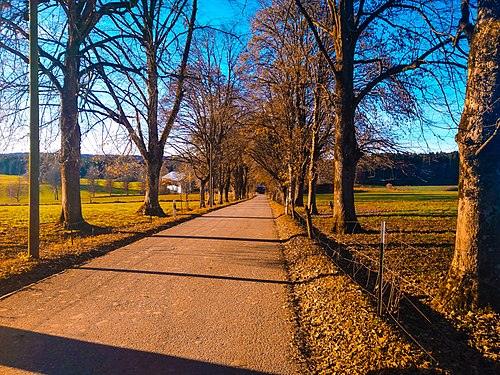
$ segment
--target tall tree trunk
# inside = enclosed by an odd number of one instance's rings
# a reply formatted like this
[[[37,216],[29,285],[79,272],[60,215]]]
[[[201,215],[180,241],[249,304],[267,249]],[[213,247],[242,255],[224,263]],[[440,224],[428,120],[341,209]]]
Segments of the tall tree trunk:
[[[245,165],[244,167],[243,165],[243,198],[249,198],[249,167]]]
[[[235,186],[236,196],[237,194],[237,199],[240,200],[244,198],[245,190],[245,186],[244,188],[245,183],[244,170],[244,165],[240,163],[236,169]]]
[[[304,197],[305,177],[308,164],[309,163],[303,163],[303,167],[301,169],[299,176],[297,176],[297,181],[296,185],[297,189],[295,196],[295,206],[302,207],[304,206],[304,202],[303,195]]]
[[[285,205],[285,216],[286,215],[288,214],[287,209],[287,203],[286,201],[287,197],[287,193],[288,189],[286,185],[282,185],[281,188],[281,195],[280,193],[281,202],[278,202]]]
[[[224,198],[226,203],[229,203],[229,192],[231,184],[231,173],[232,172],[228,171],[226,178],[224,189]]]
[[[318,213],[316,201],[316,189],[317,175],[315,166],[315,162],[314,158],[311,158],[310,163],[309,169],[308,184],[308,202],[307,206],[311,214],[317,215]],[[311,155],[313,152],[311,149]]]
[[[324,86],[324,59],[320,54],[320,60],[318,68],[318,83],[314,91],[314,99],[313,122],[311,133],[311,144],[309,157],[308,176],[308,208],[310,213],[315,215],[319,214],[317,207],[316,196],[316,189],[318,177],[317,166],[318,161],[321,155],[321,151],[319,145],[319,134],[321,123],[322,102]]]
[[[293,176],[293,168],[290,161],[289,161],[288,166],[288,186],[287,193],[286,210],[285,208],[286,213],[292,215],[290,216],[294,217],[294,213],[295,205],[294,207],[295,186]]]
[[[167,217],[160,205],[159,200],[160,172],[162,164],[162,160],[157,158],[152,158],[152,160],[145,160],[146,176],[146,190],[143,204],[137,212],[141,214],[146,215],[162,217]]]
[[[478,306],[492,305],[498,312],[500,307],[500,137],[500,1],[479,1],[478,17],[470,47],[466,99],[457,137],[460,164],[458,213],[455,252],[445,285],[434,302],[439,309],[448,311],[468,309]]]
[[[224,185],[222,179],[220,182],[219,180],[218,193],[218,204],[221,205],[223,204],[223,189]]]
[[[354,92],[354,54],[355,44],[352,40],[352,34],[354,14],[353,1],[348,1],[340,10],[340,19],[338,40],[335,47],[337,56],[336,60],[342,68],[335,74],[335,112],[336,116],[335,125],[334,170],[334,194],[333,231],[339,233],[351,233],[359,228],[354,203],[354,187],[356,168],[358,162],[362,154],[357,146],[354,117],[355,113]]]
[[[315,199],[315,191],[314,193],[316,174],[316,166],[317,142],[317,134],[318,128],[316,125],[318,124],[317,119],[317,110],[318,102],[319,101],[315,100],[315,122],[311,134],[311,143],[309,159],[308,174],[308,203],[307,207],[312,215],[314,213],[313,210],[317,211]]]
[[[61,148],[60,152],[61,174],[61,200],[62,210],[59,222],[67,228],[85,230],[91,227],[83,220],[80,192],[80,174],[81,134],[78,121],[79,67],[78,48],[74,47],[68,47],[66,65],[66,70],[64,80],[64,86],[61,93],[60,114]]]
[[[159,203],[160,175],[161,167],[163,162],[164,146],[159,140],[158,119],[158,62],[156,52],[156,46],[149,45],[146,52],[148,68],[147,72],[148,80],[147,84],[148,100],[147,115],[148,139],[148,153],[144,149],[140,152],[145,162],[146,172],[146,191],[143,204],[137,212],[142,214],[152,216],[165,217],[166,215]]]
[[[206,184],[208,179],[200,179],[200,208],[204,208],[206,207],[205,200],[205,192]]]
[[[312,181],[309,188],[311,189],[311,193],[309,202],[309,206],[311,210],[311,214],[318,215],[319,213],[317,207],[317,190],[316,192],[317,186],[317,184],[318,176],[316,172]]]
[[[358,228],[358,224],[354,202],[354,187],[356,168],[361,153],[358,149],[355,137],[354,114],[352,110],[346,104],[345,107],[340,106],[337,116],[335,134],[336,132],[336,142],[334,148],[334,191],[333,196],[334,204],[333,221],[334,219],[333,231],[337,233],[350,233],[354,231]]]

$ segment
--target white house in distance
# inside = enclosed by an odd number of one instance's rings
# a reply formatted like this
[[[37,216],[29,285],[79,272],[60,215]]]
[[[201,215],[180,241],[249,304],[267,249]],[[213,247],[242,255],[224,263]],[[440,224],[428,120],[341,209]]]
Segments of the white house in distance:
[[[174,171],[172,171],[167,174],[161,177],[162,184],[163,183],[167,183],[166,187],[169,191],[177,193],[183,193],[182,186],[182,181],[184,180],[185,176],[183,173],[179,173]]]

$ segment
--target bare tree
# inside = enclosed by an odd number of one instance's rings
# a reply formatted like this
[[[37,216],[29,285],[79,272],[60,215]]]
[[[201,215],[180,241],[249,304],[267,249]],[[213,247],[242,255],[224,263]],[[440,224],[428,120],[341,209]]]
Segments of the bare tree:
[[[186,94],[185,107],[180,118],[175,147],[186,157],[200,181],[202,188],[200,194],[204,194],[204,186],[208,181],[209,189],[209,205],[213,206],[216,185],[219,189],[219,203],[223,202],[223,191],[231,172],[232,139],[244,114],[241,98],[242,94],[241,81],[242,71],[238,64],[238,58],[241,50],[239,41],[229,33],[206,29],[196,38],[189,73],[191,77],[186,86]],[[204,200],[200,198],[200,204],[204,204]]]
[[[26,178],[22,176],[18,176],[15,180],[8,183],[6,189],[7,193],[11,198],[15,199],[17,203],[19,203],[21,198],[26,195],[27,195],[27,187]]]
[[[460,164],[458,216],[455,250],[448,276],[441,293],[434,302],[441,309],[451,311],[489,305],[498,310],[500,306],[500,152],[500,30],[500,2],[488,0],[478,0],[477,20],[474,26],[470,23],[469,10],[469,1],[462,0],[462,16],[459,32],[463,32],[470,42],[466,99],[457,137]]]
[[[40,173],[41,181],[49,184],[52,188],[55,200],[59,200],[59,187],[61,183],[61,175],[60,168],[58,160],[58,154],[52,154],[42,154],[41,157]]]
[[[61,143],[60,156],[62,186],[61,199],[62,209],[60,221],[68,228],[87,230],[91,228],[85,221],[82,214],[80,192],[80,153],[81,131],[79,121],[79,100],[82,89],[91,81],[90,75],[96,66],[86,58],[89,49],[88,38],[102,17],[134,6],[135,1],[113,1],[104,4],[96,0],[77,0],[71,1],[57,0],[53,2],[44,2],[40,9],[41,26],[44,32],[40,34],[40,62],[39,69],[50,82],[59,95],[59,122]],[[27,42],[19,42],[13,45],[10,41],[28,40],[27,24],[23,18],[26,1],[11,1],[9,11],[6,15],[2,12],[0,23],[4,32],[4,38],[0,38],[0,49],[14,55],[26,64],[28,63]],[[56,20],[53,25],[50,20]]]
[[[334,97],[332,110],[335,114],[334,185],[334,232],[352,231],[359,227],[354,205],[354,183],[357,163],[363,154],[358,143],[356,135],[356,115],[362,103],[367,101],[373,93],[379,93],[384,90],[393,92],[395,97],[407,98],[411,92],[401,85],[394,84],[394,78],[410,80],[414,77],[410,73],[429,64],[438,66],[446,61],[456,66],[461,65],[449,57],[453,55],[454,49],[452,36],[454,21],[449,2],[429,2],[417,0],[388,0],[371,2],[350,0],[341,1],[331,0],[312,2],[306,6],[302,0],[294,0],[297,6],[306,19],[318,45],[335,79],[332,93]],[[384,113],[391,113],[391,106],[387,106]],[[409,82],[410,88],[416,83]],[[320,3],[316,8],[311,5]]]
[[[258,100],[266,104],[259,108],[255,106],[256,122],[260,129],[254,136],[254,142],[251,153],[257,163],[274,177],[281,190],[286,189],[286,208],[291,205],[303,206],[303,197],[306,186],[306,179],[310,181],[309,191],[313,190],[315,165],[322,152],[325,142],[329,137],[333,124],[330,112],[325,110],[325,105],[329,100],[329,87],[332,77],[304,19],[291,1],[285,0],[275,0],[267,7],[258,12],[253,21],[253,31],[254,35],[250,44],[249,65],[255,66],[252,70],[254,81],[254,94]],[[286,171],[278,171],[282,166],[267,157],[261,150],[272,151],[265,144],[271,142],[278,142],[284,153],[281,159],[285,162]],[[286,173],[287,180],[282,179]]]
[[[125,13],[114,17],[113,21],[118,33],[100,29],[100,34],[113,40],[110,48],[100,50],[94,49],[97,60],[102,62],[99,74],[105,92],[89,92],[89,101],[99,108],[97,112],[123,126],[143,158],[146,170],[146,187],[144,204],[138,211],[146,215],[165,216],[158,199],[160,180],[160,174],[166,142],[178,114],[184,94],[184,83],[197,12],[197,0],[193,0],[190,14],[186,14],[189,5],[187,0],[175,0],[171,2],[160,0],[141,0],[136,7]],[[160,101],[160,88],[165,96],[172,95],[165,100]],[[114,61],[115,65],[104,64],[105,61]]]
[[[92,197],[94,198],[95,197],[96,189],[96,180],[100,178],[101,177],[103,173],[102,168],[102,158],[98,156],[93,156],[90,160],[90,166],[87,168],[85,177],[88,179],[90,187]]]
[[[116,167],[118,174],[117,181],[121,182],[126,195],[129,196],[129,187],[131,182],[139,180],[140,171],[144,169],[144,167],[137,158],[137,157],[129,155],[120,155],[116,161],[117,167]]]

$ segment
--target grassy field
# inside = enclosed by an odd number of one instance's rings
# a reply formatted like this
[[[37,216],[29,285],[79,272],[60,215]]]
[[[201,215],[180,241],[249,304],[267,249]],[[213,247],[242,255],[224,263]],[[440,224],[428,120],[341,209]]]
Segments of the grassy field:
[[[380,233],[381,223],[386,221],[386,249],[384,256],[385,279],[416,300],[423,305],[430,305],[432,300],[445,280],[454,251],[458,198],[457,188],[453,186],[428,186],[424,187],[398,187],[389,189],[380,187],[358,187],[355,192],[356,210],[362,231],[340,235],[331,233],[333,222],[330,204],[333,195],[319,195],[318,200],[319,215],[312,215],[313,225],[341,248],[347,250],[350,257],[349,264],[358,264],[349,271],[354,275],[361,269],[360,264],[373,271],[372,275],[377,274],[381,237]],[[499,314],[486,308],[465,313],[451,312],[447,317],[458,331],[467,338],[468,344],[477,349],[484,357],[496,362],[500,361],[500,319]],[[299,213],[304,213],[303,209],[299,209]],[[455,353],[458,359],[461,353]],[[347,254],[343,253],[344,260]]]
[[[125,202],[141,202],[143,199],[140,182],[133,182],[129,183],[129,193],[127,196],[122,182],[113,181],[111,195],[109,194],[106,181],[102,179],[96,180],[95,187],[95,196],[92,195],[90,183],[86,178],[81,178],[81,193],[82,203]],[[28,203],[28,182],[26,178],[22,176],[0,175],[0,206],[5,205],[16,205]],[[60,204],[60,200],[55,198],[53,188],[48,184],[40,184],[40,200],[41,204]],[[180,194],[160,195],[160,201],[169,201],[181,199]],[[190,194],[189,200],[196,201],[199,197],[195,194]],[[61,190],[58,186],[59,196]],[[185,199],[184,195],[182,199]]]

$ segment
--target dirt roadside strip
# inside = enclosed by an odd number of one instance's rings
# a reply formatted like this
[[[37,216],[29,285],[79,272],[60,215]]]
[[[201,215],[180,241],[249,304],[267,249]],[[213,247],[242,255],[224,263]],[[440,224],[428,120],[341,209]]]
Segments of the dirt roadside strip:
[[[0,374],[169,374],[296,374],[302,372],[292,358],[290,312],[287,308],[287,282],[280,254],[280,243],[274,227],[271,209],[265,197],[260,196],[252,200],[218,210],[153,235],[32,286],[0,301]]]

